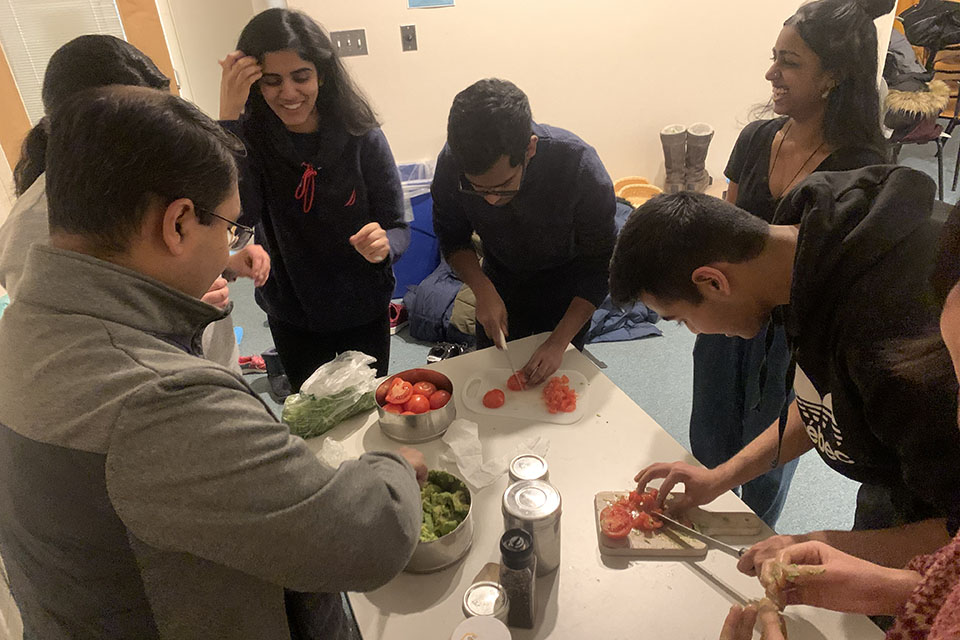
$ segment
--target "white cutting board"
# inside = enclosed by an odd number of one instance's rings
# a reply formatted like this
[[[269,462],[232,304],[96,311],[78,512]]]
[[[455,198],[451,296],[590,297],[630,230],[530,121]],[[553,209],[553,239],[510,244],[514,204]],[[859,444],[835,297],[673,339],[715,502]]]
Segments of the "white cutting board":
[[[464,406],[472,412],[503,417],[561,424],[574,424],[583,418],[586,408],[585,398],[588,384],[584,375],[576,371],[566,370],[559,370],[550,377],[568,376],[569,387],[577,392],[577,407],[573,412],[550,414],[542,397],[546,383],[521,391],[512,391],[507,388],[507,380],[513,373],[508,369],[503,369],[491,369],[473,374],[461,387],[461,399]],[[484,394],[496,387],[504,392],[506,400],[502,407],[495,409],[486,408],[482,402]]]

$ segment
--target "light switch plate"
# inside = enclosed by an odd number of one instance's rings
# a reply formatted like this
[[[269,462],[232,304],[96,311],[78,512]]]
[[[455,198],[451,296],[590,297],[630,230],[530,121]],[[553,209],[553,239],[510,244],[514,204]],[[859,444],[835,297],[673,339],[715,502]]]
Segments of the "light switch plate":
[[[402,51],[413,51],[417,50],[417,38],[415,25],[404,25],[400,27],[401,33]]]
[[[367,42],[364,29],[355,29],[353,30],[335,31],[330,33],[331,40],[336,48],[339,56],[343,57],[363,55],[368,55]]]

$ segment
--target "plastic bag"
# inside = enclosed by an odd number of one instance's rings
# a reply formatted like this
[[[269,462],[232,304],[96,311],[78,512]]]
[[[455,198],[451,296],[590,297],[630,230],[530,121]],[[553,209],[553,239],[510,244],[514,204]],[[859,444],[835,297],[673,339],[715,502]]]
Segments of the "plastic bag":
[[[287,396],[281,416],[293,434],[306,438],[322,435],[347,418],[364,411],[372,409],[375,405],[374,392],[377,386],[375,370],[369,366],[375,362],[375,358],[357,351],[348,351],[339,355],[336,359],[319,367],[301,387],[300,393]]]

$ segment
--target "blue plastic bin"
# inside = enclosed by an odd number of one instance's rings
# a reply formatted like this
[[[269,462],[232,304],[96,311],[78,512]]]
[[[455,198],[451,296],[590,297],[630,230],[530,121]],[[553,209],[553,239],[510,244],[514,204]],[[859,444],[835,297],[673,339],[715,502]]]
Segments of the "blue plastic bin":
[[[429,190],[432,179],[433,169],[427,162],[398,165],[405,194],[409,208],[406,215],[411,228],[411,242],[406,252],[393,266],[396,283],[393,298],[402,298],[409,286],[418,285],[422,280],[436,269],[440,262],[439,244],[434,233],[432,218],[432,199]]]

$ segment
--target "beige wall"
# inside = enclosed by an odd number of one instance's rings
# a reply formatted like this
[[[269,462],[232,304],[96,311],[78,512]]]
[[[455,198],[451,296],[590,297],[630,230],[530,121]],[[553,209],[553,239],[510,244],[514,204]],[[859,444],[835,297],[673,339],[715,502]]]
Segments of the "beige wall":
[[[284,0],[167,0],[156,0],[168,46],[182,96],[194,102],[212,117],[218,117],[220,68],[217,62],[233,49],[242,29],[254,14],[268,8],[287,5]]]
[[[408,10],[404,0],[355,0],[335,2],[324,0],[291,0],[290,5],[308,12],[330,30],[366,28],[370,55],[346,59],[349,68],[378,109],[398,162],[434,158],[443,144],[446,116],[454,94],[477,79],[494,75],[512,80],[529,95],[535,119],[572,130],[597,148],[613,178],[638,174],[662,181],[662,156],[657,133],[665,124],[707,121],[717,130],[707,167],[719,176],[740,129],[748,120],[752,105],[768,100],[769,86],[763,77],[779,28],[799,4],[799,0],[671,0],[667,2],[639,2],[635,0],[458,0],[455,8]],[[399,25],[416,24],[420,51],[403,53],[400,48]],[[887,18],[883,33],[888,33],[893,18]]]

